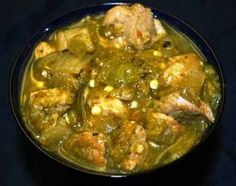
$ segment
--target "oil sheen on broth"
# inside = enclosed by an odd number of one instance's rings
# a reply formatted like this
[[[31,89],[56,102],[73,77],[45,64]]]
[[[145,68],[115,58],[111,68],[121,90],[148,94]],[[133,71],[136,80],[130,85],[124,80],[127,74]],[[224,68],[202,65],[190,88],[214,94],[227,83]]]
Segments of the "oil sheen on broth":
[[[221,98],[219,77],[213,67],[208,63],[195,46],[188,38],[161,20],[154,19],[150,9],[146,8],[139,4],[135,4],[131,6],[117,6],[101,15],[87,16],[78,22],[55,31],[50,37],[36,45],[34,51],[26,69],[22,85],[21,96],[21,112],[28,128],[35,138],[44,149],[75,164],[86,168],[103,172],[116,173],[130,173],[158,167],[169,163],[180,157],[190,150],[203,138],[206,131],[214,122],[219,102]]]

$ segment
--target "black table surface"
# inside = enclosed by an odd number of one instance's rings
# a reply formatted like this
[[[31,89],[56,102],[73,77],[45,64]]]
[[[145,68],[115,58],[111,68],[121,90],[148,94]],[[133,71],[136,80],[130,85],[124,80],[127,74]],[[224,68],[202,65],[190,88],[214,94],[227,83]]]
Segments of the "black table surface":
[[[110,1],[92,0],[7,0],[0,4],[0,117],[0,186],[4,186],[15,185],[19,186],[58,185],[122,185],[168,185],[172,184],[179,185],[184,185],[231,186],[236,185],[236,100],[234,95],[236,94],[236,23],[235,19],[236,15],[236,1],[232,0],[196,0],[192,1],[188,0],[160,0],[138,1],[164,10],[182,19],[194,27],[205,36],[216,52],[223,67],[226,81],[226,98],[224,110],[221,120],[213,134],[201,148],[189,156],[184,160],[168,168],[148,174],[119,179],[109,178],[90,175],[73,170],[62,165],[47,157],[34,146],[24,135],[20,130],[12,114],[9,102],[9,94],[8,90],[9,86],[10,71],[19,51],[32,34],[39,28],[52,19],[74,9],[96,3],[107,2]]]

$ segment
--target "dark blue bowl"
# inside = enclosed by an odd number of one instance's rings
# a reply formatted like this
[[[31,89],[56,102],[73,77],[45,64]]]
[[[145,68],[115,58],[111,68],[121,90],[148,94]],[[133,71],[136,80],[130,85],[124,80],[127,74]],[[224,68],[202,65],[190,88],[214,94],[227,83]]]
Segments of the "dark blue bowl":
[[[10,80],[10,100],[13,113],[17,122],[24,133],[30,140],[35,146],[48,156],[62,164],[81,171],[88,173],[106,176],[117,177],[121,177],[126,176],[130,174],[116,174],[96,171],[79,166],[49,152],[42,148],[32,135],[27,128],[20,112],[20,94],[23,77],[25,69],[28,63],[33,51],[34,46],[41,40],[46,38],[52,34],[56,30],[64,26],[68,25],[77,21],[81,19],[87,15],[98,14],[106,11],[116,5],[125,4],[123,3],[107,3],[105,4],[95,5],[75,10],[64,15],[54,20],[36,32],[30,39],[23,48],[18,57],[13,67]],[[192,40],[192,41],[197,47],[200,53],[205,57],[208,62],[214,66],[219,75],[221,84],[221,93],[222,97],[221,102],[218,109],[216,119],[214,124],[208,129],[206,134],[199,144],[194,147],[191,151],[197,147],[204,142],[207,137],[211,134],[216,125],[219,121],[221,114],[223,110],[224,101],[225,89],[224,79],[221,66],[214,52],[210,46],[202,36],[198,32],[178,18],[163,11],[155,8],[151,8],[153,13],[155,17],[166,22],[174,28],[179,31]],[[168,166],[171,165],[178,160],[183,159],[188,153],[183,156],[175,161],[168,164]],[[151,170],[156,170],[162,168],[160,167],[154,168]],[[137,173],[131,173],[132,175],[144,172],[139,172]]]

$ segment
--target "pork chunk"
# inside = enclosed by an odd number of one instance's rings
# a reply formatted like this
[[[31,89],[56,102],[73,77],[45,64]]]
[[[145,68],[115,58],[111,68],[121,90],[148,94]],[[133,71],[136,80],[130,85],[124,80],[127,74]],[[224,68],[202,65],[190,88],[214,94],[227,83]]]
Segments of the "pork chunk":
[[[200,100],[196,101],[196,103],[193,103],[184,98],[180,93],[176,92],[175,92],[163,98],[157,103],[159,111],[166,114],[171,116],[175,118],[179,118],[189,116],[197,115],[201,115],[203,116],[211,122],[214,122],[215,118],[214,119],[214,115],[211,109],[207,104]]]
[[[55,88],[51,89],[40,90],[35,92],[31,92],[29,99],[28,105],[29,105],[28,111],[34,125],[33,127],[37,130],[41,131],[56,125],[58,117],[64,112],[72,105],[74,97],[74,94],[66,90]]]
[[[165,31],[160,22],[155,22],[152,13],[150,9],[144,7],[140,4],[135,4],[131,6],[116,6],[108,11],[106,15],[105,14],[104,23],[103,21],[104,26],[114,26],[117,35],[124,39],[127,44],[132,46],[137,49],[144,49],[150,46],[157,40],[157,35],[165,35]]]
[[[92,132],[84,132],[82,133],[73,135],[72,137],[67,140],[64,144],[64,148],[67,152],[72,153],[74,157],[79,159],[81,158],[86,161],[92,164],[97,166],[102,167],[106,165],[106,157],[105,159],[106,149],[105,145],[106,141],[105,137],[102,133]]]
[[[100,111],[98,114],[94,113],[96,115],[100,114],[104,116],[104,115],[113,114],[118,117],[121,116],[123,117],[128,111],[124,103],[119,99],[110,95],[103,90],[99,89],[94,89],[90,91],[88,97],[88,105],[90,106],[92,114],[93,114],[93,110],[95,107],[101,110]]]
[[[114,135],[113,142],[113,146],[111,154],[114,161],[118,166],[120,168],[124,170],[125,171],[133,171],[141,166],[146,156],[147,152],[146,133],[144,128],[134,122],[130,122],[125,124],[119,128]]]
[[[62,108],[73,103],[73,94],[68,91],[62,89],[54,88],[53,89],[49,89],[41,90],[34,92],[30,94],[30,98],[29,102],[31,103],[33,107],[37,108],[42,107],[59,107],[61,106]]]
[[[184,88],[191,90],[194,92],[199,93],[203,85],[205,79],[205,75],[203,70],[203,66],[202,62],[199,57],[195,54],[185,54],[187,55],[182,55],[173,57],[169,59],[168,66],[160,76],[159,80],[161,89],[162,88],[167,87],[171,87],[175,89]]]
[[[147,129],[147,136],[148,140],[150,140],[160,145],[164,144],[166,145],[170,145],[174,143],[183,133],[184,129],[184,127],[171,117],[166,115],[167,114],[159,113],[154,111],[150,111],[148,114],[148,122],[146,127]]]
[[[36,46],[35,50],[34,55],[35,53],[35,57],[36,59],[41,58],[47,55],[55,52],[56,50],[52,45],[47,42],[41,42]]]

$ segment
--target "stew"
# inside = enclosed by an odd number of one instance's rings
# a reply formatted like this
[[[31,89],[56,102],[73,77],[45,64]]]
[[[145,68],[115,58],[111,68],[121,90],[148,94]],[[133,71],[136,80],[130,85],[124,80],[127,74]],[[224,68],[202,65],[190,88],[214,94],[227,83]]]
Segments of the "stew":
[[[75,23],[57,30],[48,38],[40,42],[35,46],[34,51],[25,72],[21,94],[21,111],[27,126],[41,146],[46,150],[75,164],[93,170],[112,173],[127,173],[141,171],[168,164],[182,156],[200,142],[209,126],[214,124],[218,106],[221,98],[219,77],[213,66],[209,64],[191,40],[165,22],[154,18],[150,9],[138,4],[134,4],[130,6],[116,6],[103,14],[87,16]]]

